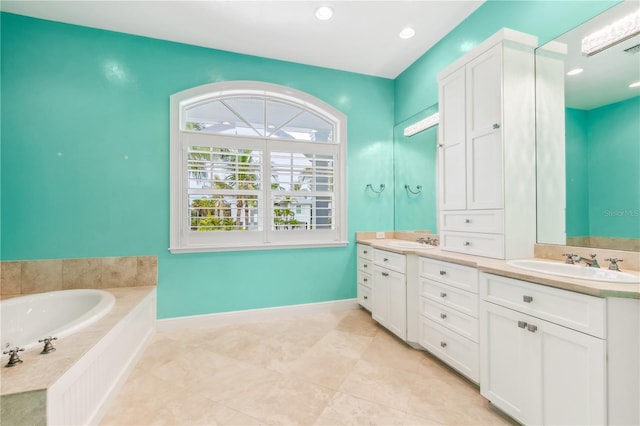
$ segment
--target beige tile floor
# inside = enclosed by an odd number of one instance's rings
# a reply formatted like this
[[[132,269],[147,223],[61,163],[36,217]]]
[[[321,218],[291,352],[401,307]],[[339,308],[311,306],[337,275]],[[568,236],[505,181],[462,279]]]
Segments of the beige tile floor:
[[[158,332],[102,421],[103,425],[438,425],[492,425],[514,424],[510,419],[502,415],[483,398],[476,387],[427,353],[412,349],[380,326],[362,309],[266,322],[241,324],[207,329]]]

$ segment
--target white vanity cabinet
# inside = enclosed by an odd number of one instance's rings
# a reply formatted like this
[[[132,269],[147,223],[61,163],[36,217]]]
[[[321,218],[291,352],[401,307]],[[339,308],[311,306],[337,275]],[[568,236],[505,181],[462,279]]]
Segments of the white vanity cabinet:
[[[357,244],[357,299],[359,304],[366,309],[370,311],[372,310],[372,282],[373,262],[373,249],[369,246],[361,244]]]
[[[606,305],[604,299],[485,273],[481,273],[480,278],[481,368],[481,394],[493,404],[523,424],[607,424],[606,329]]]
[[[479,367],[478,271],[471,267],[420,257],[419,261],[419,285],[420,303],[419,344],[423,347],[473,381],[478,383],[480,378]]]
[[[534,50],[537,45],[536,37],[504,28],[438,74],[440,111],[439,152],[439,173],[440,239],[441,249],[476,255],[498,258],[532,257],[535,240],[536,183],[535,178],[535,105]]]
[[[373,253],[372,294],[372,318],[403,340],[407,340],[407,317],[406,262],[405,255],[382,250],[374,248]]]

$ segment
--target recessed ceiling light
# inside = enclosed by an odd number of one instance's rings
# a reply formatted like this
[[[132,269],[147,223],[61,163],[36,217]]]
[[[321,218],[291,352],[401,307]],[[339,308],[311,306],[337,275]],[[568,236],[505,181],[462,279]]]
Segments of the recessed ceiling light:
[[[629,88],[633,88],[640,87],[640,81],[636,81],[638,82],[631,83],[629,86]]]
[[[407,39],[412,38],[415,34],[415,30],[412,28],[408,26],[407,26],[399,33],[399,37],[403,39]]]
[[[330,7],[326,6],[321,6],[316,10],[315,15],[317,19],[322,20],[327,20],[331,19],[333,15],[333,11]]]
[[[584,71],[582,68],[576,68],[567,72],[567,75],[571,76],[580,74],[581,73]]]

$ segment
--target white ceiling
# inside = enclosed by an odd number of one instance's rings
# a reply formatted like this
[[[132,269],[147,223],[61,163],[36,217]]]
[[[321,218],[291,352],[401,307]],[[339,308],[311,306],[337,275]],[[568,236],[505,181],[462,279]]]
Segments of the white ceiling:
[[[394,78],[410,65],[481,5],[484,0],[346,1],[342,0],[238,1],[61,1],[3,0],[0,4],[2,11],[50,20],[144,36],[235,52],[389,78]],[[326,4],[334,9],[333,20],[318,21],[314,15],[316,8]],[[399,39],[398,33],[408,25],[415,29],[416,35],[410,40]]]

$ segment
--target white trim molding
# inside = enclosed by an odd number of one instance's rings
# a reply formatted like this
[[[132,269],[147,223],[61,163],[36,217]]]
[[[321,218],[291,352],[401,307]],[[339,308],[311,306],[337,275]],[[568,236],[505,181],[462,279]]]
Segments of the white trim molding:
[[[161,319],[157,320],[155,328],[159,331],[171,331],[176,330],[218,327],[232,324],[267,321],[290,318],[299,316],[341,311],[355,309],[359,308],[357,298],[332,301],[276,307],[226,312],[181,317]]]

